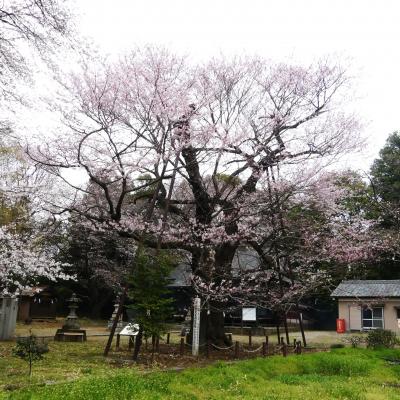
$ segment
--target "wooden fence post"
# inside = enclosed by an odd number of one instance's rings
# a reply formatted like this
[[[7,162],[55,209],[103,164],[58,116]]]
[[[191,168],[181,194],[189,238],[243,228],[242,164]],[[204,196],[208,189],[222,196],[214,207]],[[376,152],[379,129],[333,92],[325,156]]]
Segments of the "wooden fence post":
[[[210,356],[211,345],[209,340],[208,339],[205,345],[206,349],[206,358],[208,359]]]
[[[159,352],[159,346],[160,338],[157,334],[155,346],[156,346],[156,352],[160,353]]]
[[[252,345],[252,334],[251,327],[249,331],[248,344],[249,342],[249,347],[253,346]]]
[[[117,334],[116,343],[116,350],[119,350],[120,346],[120,334]]]
[[[297,343],[297,349],[296,354],[300,355],[302,352],[302,343],[303,342],[299,341]]]
[[[184,351],[185,339],[184,337],[181,337],[180,344],[180,355],[182,356],[184,355]]]
[[[170,342],[170,332],[168,332],[167,335],[166,343],[169,344]]]
[[[267,346],[265,342],[263,342],[262,345],[262,356],[265,357],[266,355],[266,350]]]
[[[156,337],[153,333],[151,339],[152,348],[151,346],[152,352],[154,352],[155,351]]]
[[[239,358],[239,341],[236,341],[235,344],[235,349],[234,354],[235,358]]]
[[[280,337],[280,343],[279,344],[283,345],[284,344],[284,340],[283,337],[284,336]]]
[[[288,344],[284,343],[282,345],[282,354],[285,358],[287,355],[287,345]]]
[[[269,341],[269,336],[267,335],[265,335],[265,342],[268,347]]]

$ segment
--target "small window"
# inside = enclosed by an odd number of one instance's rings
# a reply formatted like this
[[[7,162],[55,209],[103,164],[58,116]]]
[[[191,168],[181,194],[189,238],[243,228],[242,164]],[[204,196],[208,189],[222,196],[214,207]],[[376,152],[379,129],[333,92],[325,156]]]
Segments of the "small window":
[[[384,327],[383,318],[383,307],[364,307],[362,313],[362,323],[363,329],[381,329]],[[399,309],[398,311],[398,316],[399,314]]]
[[[373,311],[373,315],[374,319],[380,318],[381,319],[382,319],[383,313],[383,309],[379,307],[380,308],[374,308]]]
[[[371,322],[373,322],[373,328],[378,329],[382,329],[383,327],[383,321],[382,319],[378,320],[380,319],[375,319]]]
[[[372,319],[372,309],[368,308],[364,308],[363,311],[363,319]]]
[[[363,327],[366,328],[372,328],[372,320],[368,320],[364,319],[363,322]]]
[[[396,308],[397,315],[397,319],[400,319],[400,308]]]

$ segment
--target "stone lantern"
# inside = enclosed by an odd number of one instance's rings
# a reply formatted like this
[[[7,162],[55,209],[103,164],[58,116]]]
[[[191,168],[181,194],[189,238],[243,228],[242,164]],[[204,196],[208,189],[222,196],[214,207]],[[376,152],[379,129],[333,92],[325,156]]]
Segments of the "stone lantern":
[[[80,329],[80,326],[78,322],[78,317],[76,313],[80,300],[74,292],[71,297],[68,301],[69,305],[69,313],[65,320],[65,322],[61,329],[58,329],[53,340],[58,341],[86,341],[86,330]]]
[[[81,300],[77,297],[75,293],[73,293],[71,297],[68,301],[69,305],[69,313],[67,317],[66,318],[65,323],[62,327],[64,331],[71,330],[79,330],[80,326],[78,321],[78,317],[76,313],[77,308],[78,309],[79,305],[78,305]]]

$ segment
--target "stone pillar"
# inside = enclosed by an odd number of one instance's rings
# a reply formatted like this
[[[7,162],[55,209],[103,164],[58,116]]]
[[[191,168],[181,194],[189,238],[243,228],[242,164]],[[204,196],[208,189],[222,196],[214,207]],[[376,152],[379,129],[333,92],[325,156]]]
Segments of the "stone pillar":
[[[16,323],[18,308],[18,299],[10,297],[0,297],[0,340],[7,340],[12,339],[15,335],[15,331]]]

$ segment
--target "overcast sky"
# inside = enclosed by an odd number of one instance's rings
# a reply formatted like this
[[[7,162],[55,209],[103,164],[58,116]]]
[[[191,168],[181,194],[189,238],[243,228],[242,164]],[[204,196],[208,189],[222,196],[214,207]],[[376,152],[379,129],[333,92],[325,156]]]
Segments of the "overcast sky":
[[[363,0],[274,0],[200,0],[112,0],[82,0],[77,3],[78,25],[84,34],[90,37],[101,50],[109,54],[121,53],[127,48],[138,45],[149,44],[163,45],[178,53],[187,54],[195,60],[203,60],[218,54],[258,54],[276,61],[295,60],[307,64],[329,53],[351,65],[351,74],[355,76],[354,86],[358,97],[354,106],[366,125],[365,131],[369,144],[362,156],[357,158],[356,166],[366,169],[378,153],[389,133],[400,128],[400,44],[400,0],[377,1]]]

